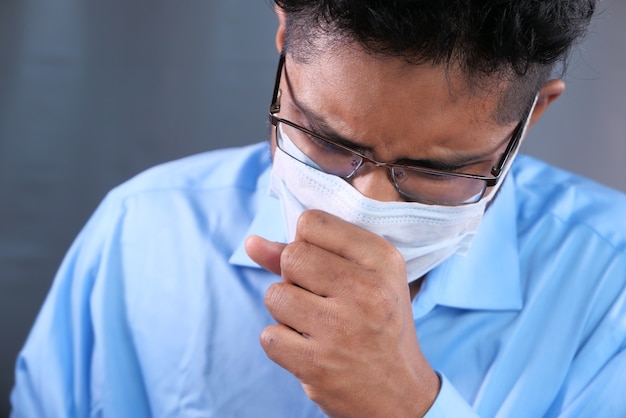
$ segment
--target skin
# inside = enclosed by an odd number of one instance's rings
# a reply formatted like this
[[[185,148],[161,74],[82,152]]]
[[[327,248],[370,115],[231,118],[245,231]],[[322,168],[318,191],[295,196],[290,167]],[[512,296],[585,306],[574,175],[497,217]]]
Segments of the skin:
[[[407,286],[403,258],[395,248],[382,238],[327,213],[312,210],[304,212],[298,222],[295,241],[288,244],[274,243],[257,236],[247,238],[246,249],[252,260],[283,279],[269,287],[264,302],[277,323],[266,328],[259,338],[268,357],[295,375],[310,398],[330,417],[404,417],[424,415],[435,400],[440,386],[438,377],[421,351],[412,316],[411,301],[418,291],[421,279]],[[286,72],[281,83],[282,96],[280,116],[307,127],[344,138],[379,161],[418,160],[450,165],[465,162],[461,171],[487,175],[504,149],[515,124],[499,126],[493,118],[499,95],[469,91],[461,76],[452,73],[448,78],[440,67],[411,65],[393,58],[372,57],[356,45],[348,44],[324,51],[306,63],[296,62],[287,55]],[[363,168],[350,183],[365,196],[382,201],[401,200],[384,169]],[[535,123],[552,101],[562,93],[565,84],[560,80],[550,80],[542,89],[530,123]],[[284,35],[284,16],[278,11],[279,25],[276,40],[278,51],[282,50]]]

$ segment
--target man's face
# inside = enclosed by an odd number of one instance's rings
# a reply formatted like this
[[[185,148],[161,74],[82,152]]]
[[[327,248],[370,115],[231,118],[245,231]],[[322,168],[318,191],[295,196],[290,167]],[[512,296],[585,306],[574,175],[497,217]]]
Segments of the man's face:
[[[418,165],[433,168],[488,176],[502,154],[517,123],[502,126],[494,121],[499,98],[496,89],[482,90],[469,88],[463,78],[453,71],[446,72],[444,68],[409,64],[401,59],[373,57],[355,45],[327,49],[305,63],[294,61],[288,53],[281,85],[281,106],[280,116],[319,134],[342,143],[379,161]],[[380,201],[402,200],[391,183],[386,170],[372,167],[364,167],[350,181],[362,194]]]

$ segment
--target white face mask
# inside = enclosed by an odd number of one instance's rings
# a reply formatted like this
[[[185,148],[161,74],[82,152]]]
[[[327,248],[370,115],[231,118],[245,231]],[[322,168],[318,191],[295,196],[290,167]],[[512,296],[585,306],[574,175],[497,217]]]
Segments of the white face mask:
[[[502,181],[497,184],[488,196],[473,204],[458,206],[448,206],[428,205],[415,202],[380,202],[364,196],[350,184],[338,176],[327,174],[301,163],[276,147],[271,174],[270,193],[280,199],[288,241],[294,241],[297,221],[302,212],[309,209],[318,209],[334,215],[357,226],[381,236],[390,242],[404,256],[408,283],[418,279],[452,255],[466,253],[483,217],[487,203],[491,200]],[[286,145],[291,144],[289,152],[301,152],[289,141],[285,141]],[[504,168],[502,175],[506,175],[510,164]]]

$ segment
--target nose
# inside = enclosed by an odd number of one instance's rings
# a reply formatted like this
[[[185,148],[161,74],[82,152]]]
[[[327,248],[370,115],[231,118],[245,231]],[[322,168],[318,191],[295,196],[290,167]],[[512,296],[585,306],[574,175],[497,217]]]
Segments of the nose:
[[[385,167],[378,167],[370,163],[365,163],[355,174],[350,180],[351,185],[357,189],[360,193],[369,198],[379,201],[387,202],[394,201],[405,201],[397,191],[390,176],[389,170]]]

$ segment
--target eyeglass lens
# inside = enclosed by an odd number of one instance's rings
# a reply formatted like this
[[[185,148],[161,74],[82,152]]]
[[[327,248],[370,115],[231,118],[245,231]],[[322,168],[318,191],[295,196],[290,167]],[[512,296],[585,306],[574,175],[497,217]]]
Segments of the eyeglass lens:
[[[456,176],[414,168],[407,166],[397,166],[389,164],[384,166],[389,170],[391,179],[398,192],[406,199],[410,201],[417,201],[431,204],[454,205],[473,203],[481,198],[486,188],[486,182],[480,179]],[[349,150],[336,145],[324,139],[310,134],[295,126],[279,121],[276,125],[277,141],[280,148],[294,158],[318,170],[347,179],[353,176],[360,167],[371,162],[363,157]]]

